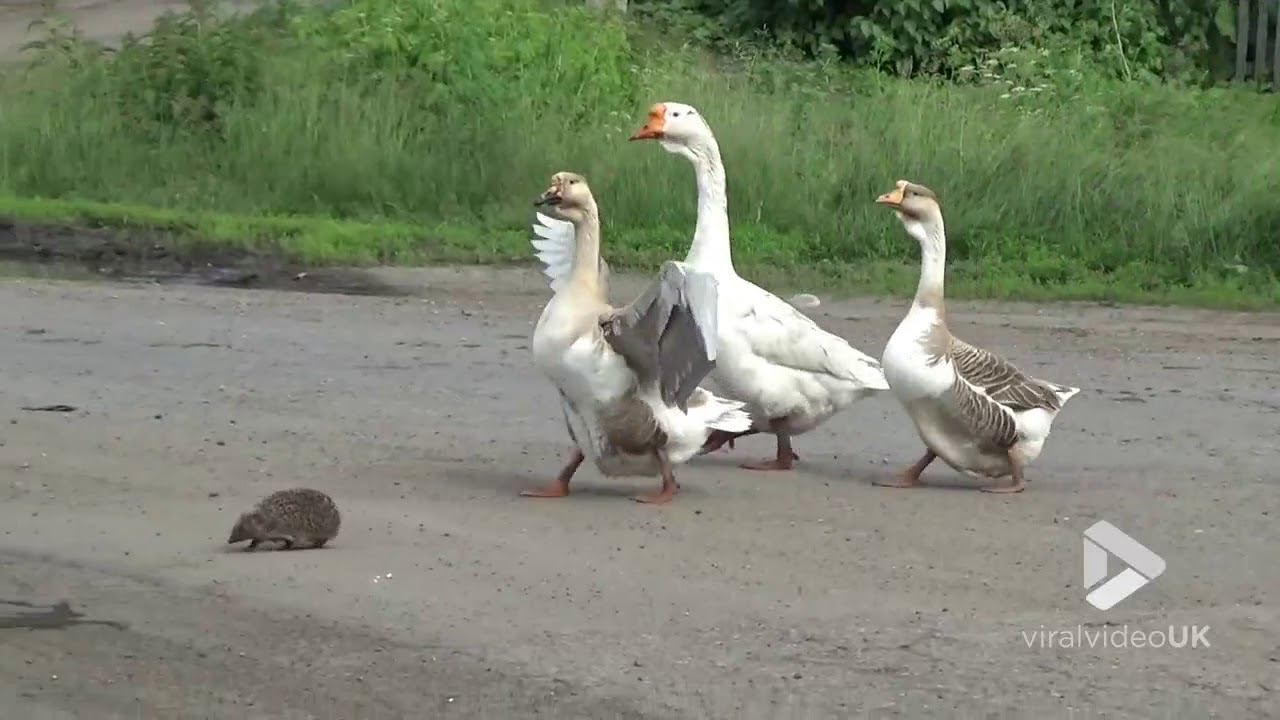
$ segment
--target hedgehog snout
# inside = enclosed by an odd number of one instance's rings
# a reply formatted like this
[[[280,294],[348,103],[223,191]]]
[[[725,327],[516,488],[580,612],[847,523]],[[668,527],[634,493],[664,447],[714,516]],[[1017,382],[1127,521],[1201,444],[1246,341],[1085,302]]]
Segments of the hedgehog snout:
[[[258,523],[252,513],[245,513],[240,516],[232,530],[227,544],[233,544],[247,540],[253,539],[256,535]]]

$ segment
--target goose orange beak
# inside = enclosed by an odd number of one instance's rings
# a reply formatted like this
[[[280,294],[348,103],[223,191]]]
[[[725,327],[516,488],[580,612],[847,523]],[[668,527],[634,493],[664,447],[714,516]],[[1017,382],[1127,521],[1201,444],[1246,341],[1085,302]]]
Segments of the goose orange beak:
[[[886,205],[892,207],[900,207],[904,199],[904,192],[907,182],[903,180],[898,180],[895,185],[895,189],[887,193],[882,194],[876,199],[875,203]]]
[[[659,139],[664,136],[665,114],[665,107],[664,103],[657,103],[650,108],[645,124],[630,136],[629,141],[649,139]]]

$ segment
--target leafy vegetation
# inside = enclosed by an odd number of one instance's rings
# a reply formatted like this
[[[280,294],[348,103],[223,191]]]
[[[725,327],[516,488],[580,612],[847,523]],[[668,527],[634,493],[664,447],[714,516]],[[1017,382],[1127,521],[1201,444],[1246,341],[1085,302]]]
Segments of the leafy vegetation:
[[[280,232],[290,250],[323,261],[507,260],[530,255],[524,239],[532,199],[556,169],[586,173],[601,200],[610,260],[643,266],[685,251],[693,224],[694,188],[688,164],[650,144],[625,142],[651,102],[675,99],[697,105],[718,135],[728,171],[736,259],[739,265],[879,290],[902,291],[913,284],[916,250],[889,213],[870,202],[900,177],[924,183],[940,193],[946,213],[953,268],[971,293],[1012,297],[1108,297],[1244,304],[1279,301],[1280,167],[1261,158],[1280,138],[1275,100],[1249,89],[1194,86],[1182,81],[1206,81],[1220,28],[1110,3],[1009,4],[993,18],[989,4],[957,0],[895,3],[713,3],[684,8],[638,5],[630,23],[567,0],[348,0],[332,10],[283,3],[232,18],[203,5],[163,20],[146,40],[130,39],[115,53],[96,48],[56,22],[24,66],[0,76],[0,193],[13,198],[118,203],[203,218],[190,227]],[[798,9],[765,40],[740,33],[768,21],[767,8],[855,8],[871,8],[858,17],[833,15],[822,35],[805,34]],[[11,199],[14,213],[37,206]],[[1124,50],[1106,34],[1118,27]]]
[[[696,27],[706,39],[723,40],[758,33],[778,43],[802,49],[814,56],[834,55],[901,74],[955,74],[1011,50],[1033,48],[1071,56],[1074,62],[1086,64],[1099,75],[1128,80],[1164,78],[1204,82],[1226,75],[1226,63],[1235,35],[1235,5],[1211,0],[1141,0],[1133,3],[1114,0],[808,0],[778,3],[771,0],[676,0],[638,0],[639,11],[668,24]]]

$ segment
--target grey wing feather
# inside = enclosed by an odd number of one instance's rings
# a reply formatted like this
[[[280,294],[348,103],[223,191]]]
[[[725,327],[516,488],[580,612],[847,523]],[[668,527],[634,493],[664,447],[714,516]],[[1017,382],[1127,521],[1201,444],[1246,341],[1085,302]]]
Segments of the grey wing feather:
[[[1062,403],[1050,385],[1036,378],[1027,375],[1006,360],[990,352],[953,338],[951,342],[950,355],[957,373],[969,383],[984,390],[991,399],[1015,411],[1022,411],[1037,408],[1055,411],[1061,409]]]
[[[674,309],[667,328],[659,342],[660,384],[663,400],[687,411],[687,401],[705,377],[715,367],[717,349],[718,285],[713,275],[702,273],[688,273],[672,262],[668,275],[673,282],[679,282],[680,302]]]
[[[619,310],[605,336],[611,347],[625,358],[644,384],[657,382],[664,402],[685,409],[687,401],[699,384],[715,366],[718,300],[718,285],[713,275],[686,271],[680,263],[670,261],[664,264],[656,281],[629,305]]]

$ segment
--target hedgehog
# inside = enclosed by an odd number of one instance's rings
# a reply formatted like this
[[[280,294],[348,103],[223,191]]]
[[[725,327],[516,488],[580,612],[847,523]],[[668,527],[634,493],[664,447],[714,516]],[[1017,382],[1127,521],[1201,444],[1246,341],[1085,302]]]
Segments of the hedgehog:
[[[251,540],[246,550],[253,550],[262,542],[281,541],[286,549],[293,549],[299,545],[308,545],[313,548],[321,548],[340,531],[340,513],[334,501],[325,493],[310,488],[296,488],[275,492],[260,501],[254,509],[241,515],[232,530],[227,544]]]

